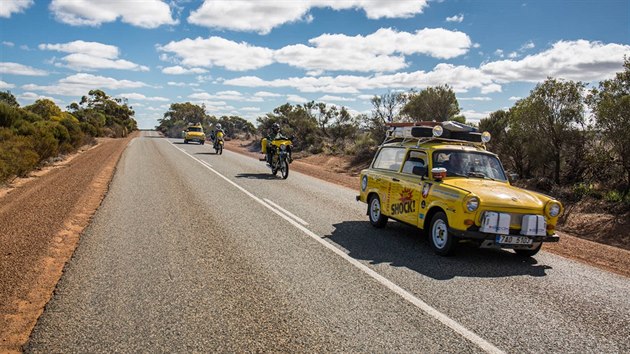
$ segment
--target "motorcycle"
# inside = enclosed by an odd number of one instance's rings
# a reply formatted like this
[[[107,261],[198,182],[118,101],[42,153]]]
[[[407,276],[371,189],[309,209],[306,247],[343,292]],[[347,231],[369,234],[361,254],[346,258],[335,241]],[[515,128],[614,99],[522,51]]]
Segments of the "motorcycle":
[[[266,161],[271,170],[272,173],[275,177],[279,171],[283,180],[289,176],[289,164],[292,162],[291,149],[292,151],[294,136],[287,139],[281,139],[269,141],[265,138],[263,138],[261,143],[265,156],[259,160]]]
[[[215,149],[215,153],[221,155],[223,151],[224,143],[224,136],[223,132],[220,131],[216,133],[214,140],[213,148]]]

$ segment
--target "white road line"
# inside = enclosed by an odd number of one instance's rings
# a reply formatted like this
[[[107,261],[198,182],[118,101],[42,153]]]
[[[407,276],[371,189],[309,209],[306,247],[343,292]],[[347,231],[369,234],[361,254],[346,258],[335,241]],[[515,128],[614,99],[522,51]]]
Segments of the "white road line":
[[[212,165],[205,161],[200,159],[198,159],[199,161],[206,165],[210,167],[212,167]]]
[[[299,217],[288,211],[272,201],[268,199],[264,198],[263,199],[264,201],[283,212],[288,216],[292,218],[296,221],[305,226],[306,226],[310,225],[305,221]]]
[[[284,219],[328,249],[368,275],[424,312],[453,330],[488,353],[505,353],[492,344],[457,322],[439,311],[370,268],[347,254],[286,215],[279,211],[239,185],[212,168],[204,164],[200,164],[202,165],[256,201]],[[199,163],[200,161],[185,151],[181,150],[188,156]]]

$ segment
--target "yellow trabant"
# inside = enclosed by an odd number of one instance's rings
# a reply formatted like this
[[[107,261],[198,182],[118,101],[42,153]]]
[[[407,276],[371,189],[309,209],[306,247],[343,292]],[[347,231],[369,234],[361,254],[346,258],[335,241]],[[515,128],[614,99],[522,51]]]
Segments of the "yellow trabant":
[[[490,138],[489,133],[479,134],[474,128],[452,122],[441,123],[428,123],[429,127],[395,123],[389,130],[385,141],[378,150],[369,168],[362,171],[360,177],[360,193],[357,200],[368,204],[367,212],[370,222],[374,227],[381,228],[385,226],[389,218],[414,226],[424,231],[435,253],[446,256],[452,254],[458,242],[466,240],[484,248],[509,248],[523,256],[533,256],[540,250],[543,242],[556,242],[560,239],[555,233],[555,226],[563,208],[560,202],[549,196],[512,186],[497,156],[485,150],[485,144]]]
[[[184,143],[187,143],[186,144],[190,141],[195,141],[201,144],[202,145],[204,145],[206,138],[205,134],[201,125],[202,124],[196,124],[198,125],[193,125],[188,127],[184,134]]]

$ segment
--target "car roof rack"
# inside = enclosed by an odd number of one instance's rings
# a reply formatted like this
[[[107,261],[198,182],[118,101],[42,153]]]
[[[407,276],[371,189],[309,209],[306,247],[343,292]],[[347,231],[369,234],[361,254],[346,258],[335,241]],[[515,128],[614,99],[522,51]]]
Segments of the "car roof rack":
[[[381,145],[397,143],[401,146],[411,142],[415,142],[417,147],[421,144],[429,142],[437,142],[461,145],[470,146],[481,147],[485,150],[485,144],[482,138],[482,134],[478,132],[477,128],[454,121],[438,122],[420,121],[422,122],[408,122],[386,123],[387,129],[385,138]],[[440,131],[440,135],[436,136],[434,130]],[[435,129],[439,126],[442,129]]]

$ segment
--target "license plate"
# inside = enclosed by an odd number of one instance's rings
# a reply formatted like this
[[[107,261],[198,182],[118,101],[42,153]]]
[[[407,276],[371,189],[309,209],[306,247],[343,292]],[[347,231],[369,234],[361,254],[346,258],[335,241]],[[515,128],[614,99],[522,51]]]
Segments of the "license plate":
[[[533,243],[533,239],[523,236],[501,235],[497,235],[495,241],[498,243],[502,244],[523,245],[530,245]]]

